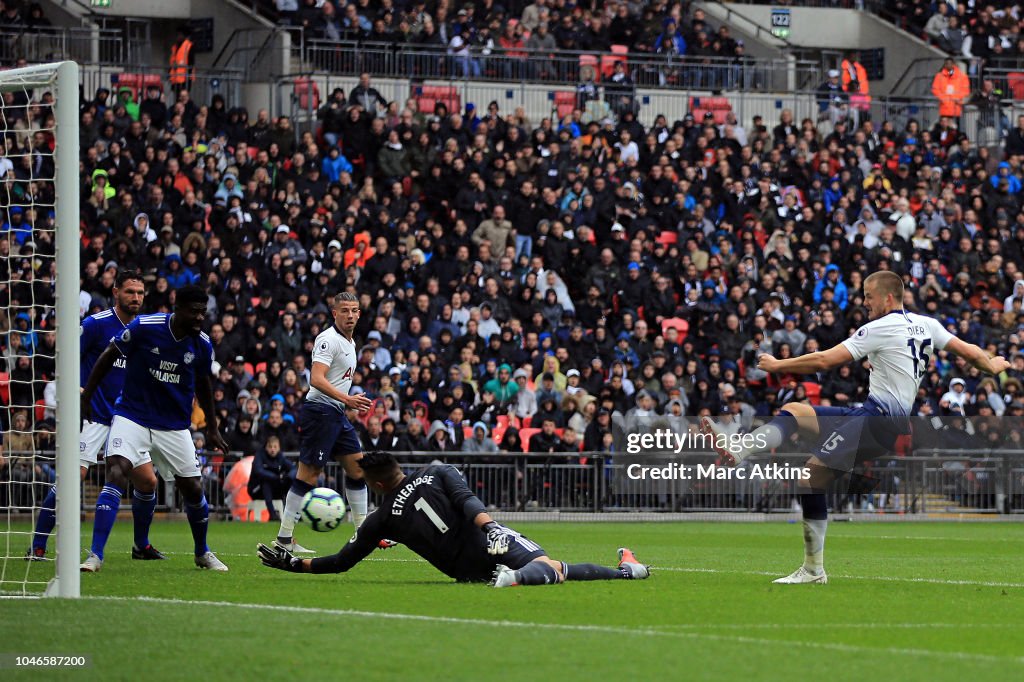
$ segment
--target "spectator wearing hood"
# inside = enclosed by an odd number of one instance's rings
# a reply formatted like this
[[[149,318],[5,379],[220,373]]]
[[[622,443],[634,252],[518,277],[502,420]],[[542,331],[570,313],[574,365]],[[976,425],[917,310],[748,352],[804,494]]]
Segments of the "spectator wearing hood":
[[[483,390],[491,392],[502,406],[506,406],[512,403],[520,387],[511,379],[512,371],[511,366],[506,363],[502,363],[498,369],[497,376],[484,384]]]
[[[842,274],[840,268],[835,264],[829,264],[826,268],[825,277],[816,283],[813,294],[813,300],[815,304],[819,304],[822,299],[822,292],[827,288],[832,290],[834,294],[833,300],[840,309],[845,311],[848,304],[848,291],[846,286],[842,279]],[[794,354],[800,354],[800,352],[794,346]]]
[[[449,428],[445,423],[439,420],[434,420],[431,424],[427,439],[427,449],[434,452],[456,452],[461,451],[461,447],[457,440],[453,429]],[[459,429],[461,432],[461,425]]]
[[[486,453],[490,454],[498,452],[498,446],[490,436],[490,432],[487,425],[482,421],[478,421],[473,424],[472,431],[472,437],[466,440],[462,446],[462,451],[469,453]]]

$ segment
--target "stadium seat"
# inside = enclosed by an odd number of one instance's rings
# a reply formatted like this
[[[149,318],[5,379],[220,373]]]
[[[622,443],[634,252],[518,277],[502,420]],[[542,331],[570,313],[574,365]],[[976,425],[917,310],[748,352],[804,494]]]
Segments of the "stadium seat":
[[[531,437],[542,430],[538,428],[522,428],[519,433],[522,446],[524,451],[529,451],[529,442]]]
[[[503,426],[499,424],[492,429],[491,436],[495,443],[500,445],[501,441],[503,437],[507,427]]]
[[[157,74],[122,73],[114,77],[114,84],[115,88],[127,87],[132,89],[133,99],[137,101],[141,99],[140,91],[152,86],[159,87],[162,91],[163,85],[161,76]]]
[[[34,418],[36,423],[41,422],[45,417],[46,404],[44,399],[40,399],[34,402]]]
[[[473,427],[468,425],[463,426],[463,432],[464,438],[468,440],[473,437]]]
[[[557,115],[559,120],[572,113],[576,106],[576,93],[572,91],[556,91],[554,94],[554,102]]]
[[[311,109],[315,111],[319,109],[320,101],[320,93],[317,83],[308,77],[299,77],[294,80],[294,96],[299,108],[303,110],[307,110]]]
[[[509,415],[497,415],[497,428],[499,427],[503,428],[507,428],[509,424]]]
[[[675,328],[678,332],[680,336],[679,342],[686,338],[689,328],[689,322],[682,318],[666,318],[662,320],[662,335],[670,328]]]
[[[601,56],[601,74],[603,78],[608,79],[614,72],[614,65],[619,62],[625,64],[627,61],[627,56],[629,51],[629,47],[625,45],[612,45],[611,50],[612,54]]]
[[[661,232],[656,241],[667,246],[678,243],[678,236],[677,232],[670,230]]]
[[[255,373],[253,374],[258,374],[258,373],[267,371],[268,367],[267,362],[261,362],[254,365]]]
[[[808,400],[812,405],[820,405],[821,385],[815,382],[805,381],[802,384],[806,392]]]
[[[1007,85],[1013,100],[1024,100],[1024,72],[1011,72],[1007,74]]]
[[[0,404],[7,405],[10,403],[10,376],[8,372],[0,372]]]

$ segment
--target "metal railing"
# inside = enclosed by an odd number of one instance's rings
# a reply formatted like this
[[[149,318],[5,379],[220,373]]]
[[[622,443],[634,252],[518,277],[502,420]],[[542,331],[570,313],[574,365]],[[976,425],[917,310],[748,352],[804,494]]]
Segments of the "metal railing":
[[[436,461],[456,465],[464,475],[471,490],[492,510],[515,511],[541,512],[684,512],[791,513],[799,496],[795,482],[747,480],[659,481],[626,481],[627,466],[639,460],[620,453],[484,454],[449,452],[395,453],[407,473]],[[935,518],[967,514],[1024,514],[1024,452],[1000,452],[997,458],[980,451],[943,451],[928,455],[921,451],[913,456],[875,459],[867,470],[859,468],[854,473],[867,475],[875,482],[868,492],[852,492],[847,478],[837,481],[829,492],[829,505],[836,513],[850,510],[931,515]],[[12,469],[0,475],[0,508],[10,507],[15,513],[41,501],[50,483],[46,478],[25,473],[15,477]],[[203,485],[212,510],[225,516],[238,512],[239,504],[225,484],[238,458],[230,457],[218,463],[211,457],[203,468]],[[804,465],[806,454],[751,457],[749,464]],[[339,464],[331,463],[325,469],[322,484],[342,491],[344,474]],[[161,509],[181,509],[172,489],[161,482]],[[102,485],[103,475],[101,467],[91,470],[85,488],[97,492]],[[712,464],[716,458],[706,453],[681,453],[688,460]]]
[[[357,75],[365,71],[377,78],[404,78],[419,80],[483,81],[528,84],[577,85],[590,77],[596,82],[606,81],[616,59],[624,62],[636,88],[777,91],[815,87],[821,80],[819,64],[807,60],[678,56],[637,53],[624,54],[561,51],[549,53],[522,48],[506,52],[497,48],[488,52],[475,47],[466,54],[455,54],[442,47],[411,45],[394,45],[369,42],[355,43],[312,40],[306,42],[304,58],[314,69],[336,75]]]
[[[8,28],[0,29],[0,62],[11,62],[23,58],[31,63],[72,60],[84,63],[121,64],[129,63],[129,46],[121,30],[106,28],[70,27],[44,27],[12,31]]]
[[[88,98],[99,88],[104,87],[115,93],[123,74],[160,76],[166,103],[171,104],[175,101],[169,80],[169,72],[167,67],[88,65],[81,70],[82,86]],[[222,94],[229,106],[241,101],[241,86],[244,81],[242,71],[235,69],[204,69],[198,68],[193,70],[194,77],[189,86],[190,98],[199,105],[209,104],[214,94]],[[145,94],[141,92],[139,102]]]

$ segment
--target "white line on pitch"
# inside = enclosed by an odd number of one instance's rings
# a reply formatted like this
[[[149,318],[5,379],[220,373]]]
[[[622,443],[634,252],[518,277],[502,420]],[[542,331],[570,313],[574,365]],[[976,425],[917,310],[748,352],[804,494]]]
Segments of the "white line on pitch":
[[[998,587],[1024,588],[1024,583],[930,578],[924,577],[872,576],[838,574],[829,573],[830,577],[855,580],[867,580],[895,582],[925,583],[929,584],[952,585]],[[718,569],[712,568],[698,568],[668,567],[652,564],[652,572],[665,571],[692,573],[732,574],[767,576],[778,576],[780,572]]]
[[[416,614],[394,613],[281,605],[271,605],[205,600],[186,600],[165,598],[137,597],[97,596],[84,598],[90,600],[139,602],[172,605],[226,607],[260,611],[272,611],[346,617],[443,623],[479,627],[542,629],[570,632],[583,632],[618,635],[655,636],[771,646],[788,645],[799,647],[853,653],[883,653],[901,656],[913,656],[970,661],[999,662],[1010,662],[1024,665],[1024,656],[1003,656],[967,652],[891,647],[870,647],[830,642],[819,642],[747,637],[739,635],[722,635],[694,632],[677,632],[646,628],[631,628],[596,625],[545,623],[464,618]]]

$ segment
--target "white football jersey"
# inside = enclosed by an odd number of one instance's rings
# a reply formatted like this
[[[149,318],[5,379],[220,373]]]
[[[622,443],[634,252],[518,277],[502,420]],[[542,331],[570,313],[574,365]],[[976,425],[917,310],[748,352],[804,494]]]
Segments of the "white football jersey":
[[[857,362],[867,356],[872,368],[869,383],[869,395],[882,405],[887,414],[895,416],[909,415],[933,351],[944,349],[953,336],[936,319],[900,310],[891,312],[860,327],[854,335],[842,342]]]
[[[324,364],[328,367],[325,375],[328,382],[344,395],[348,395],[352,384],[352,379],[356,364],[356,354],[354,342],[346,339],[336,327],[332,325],[316,337],[312,354],[312,362]],[[346,409],[342,403],[329,397],[314,387],[310,387],[306,397],[307,401],[331,404],[341,410]]]

